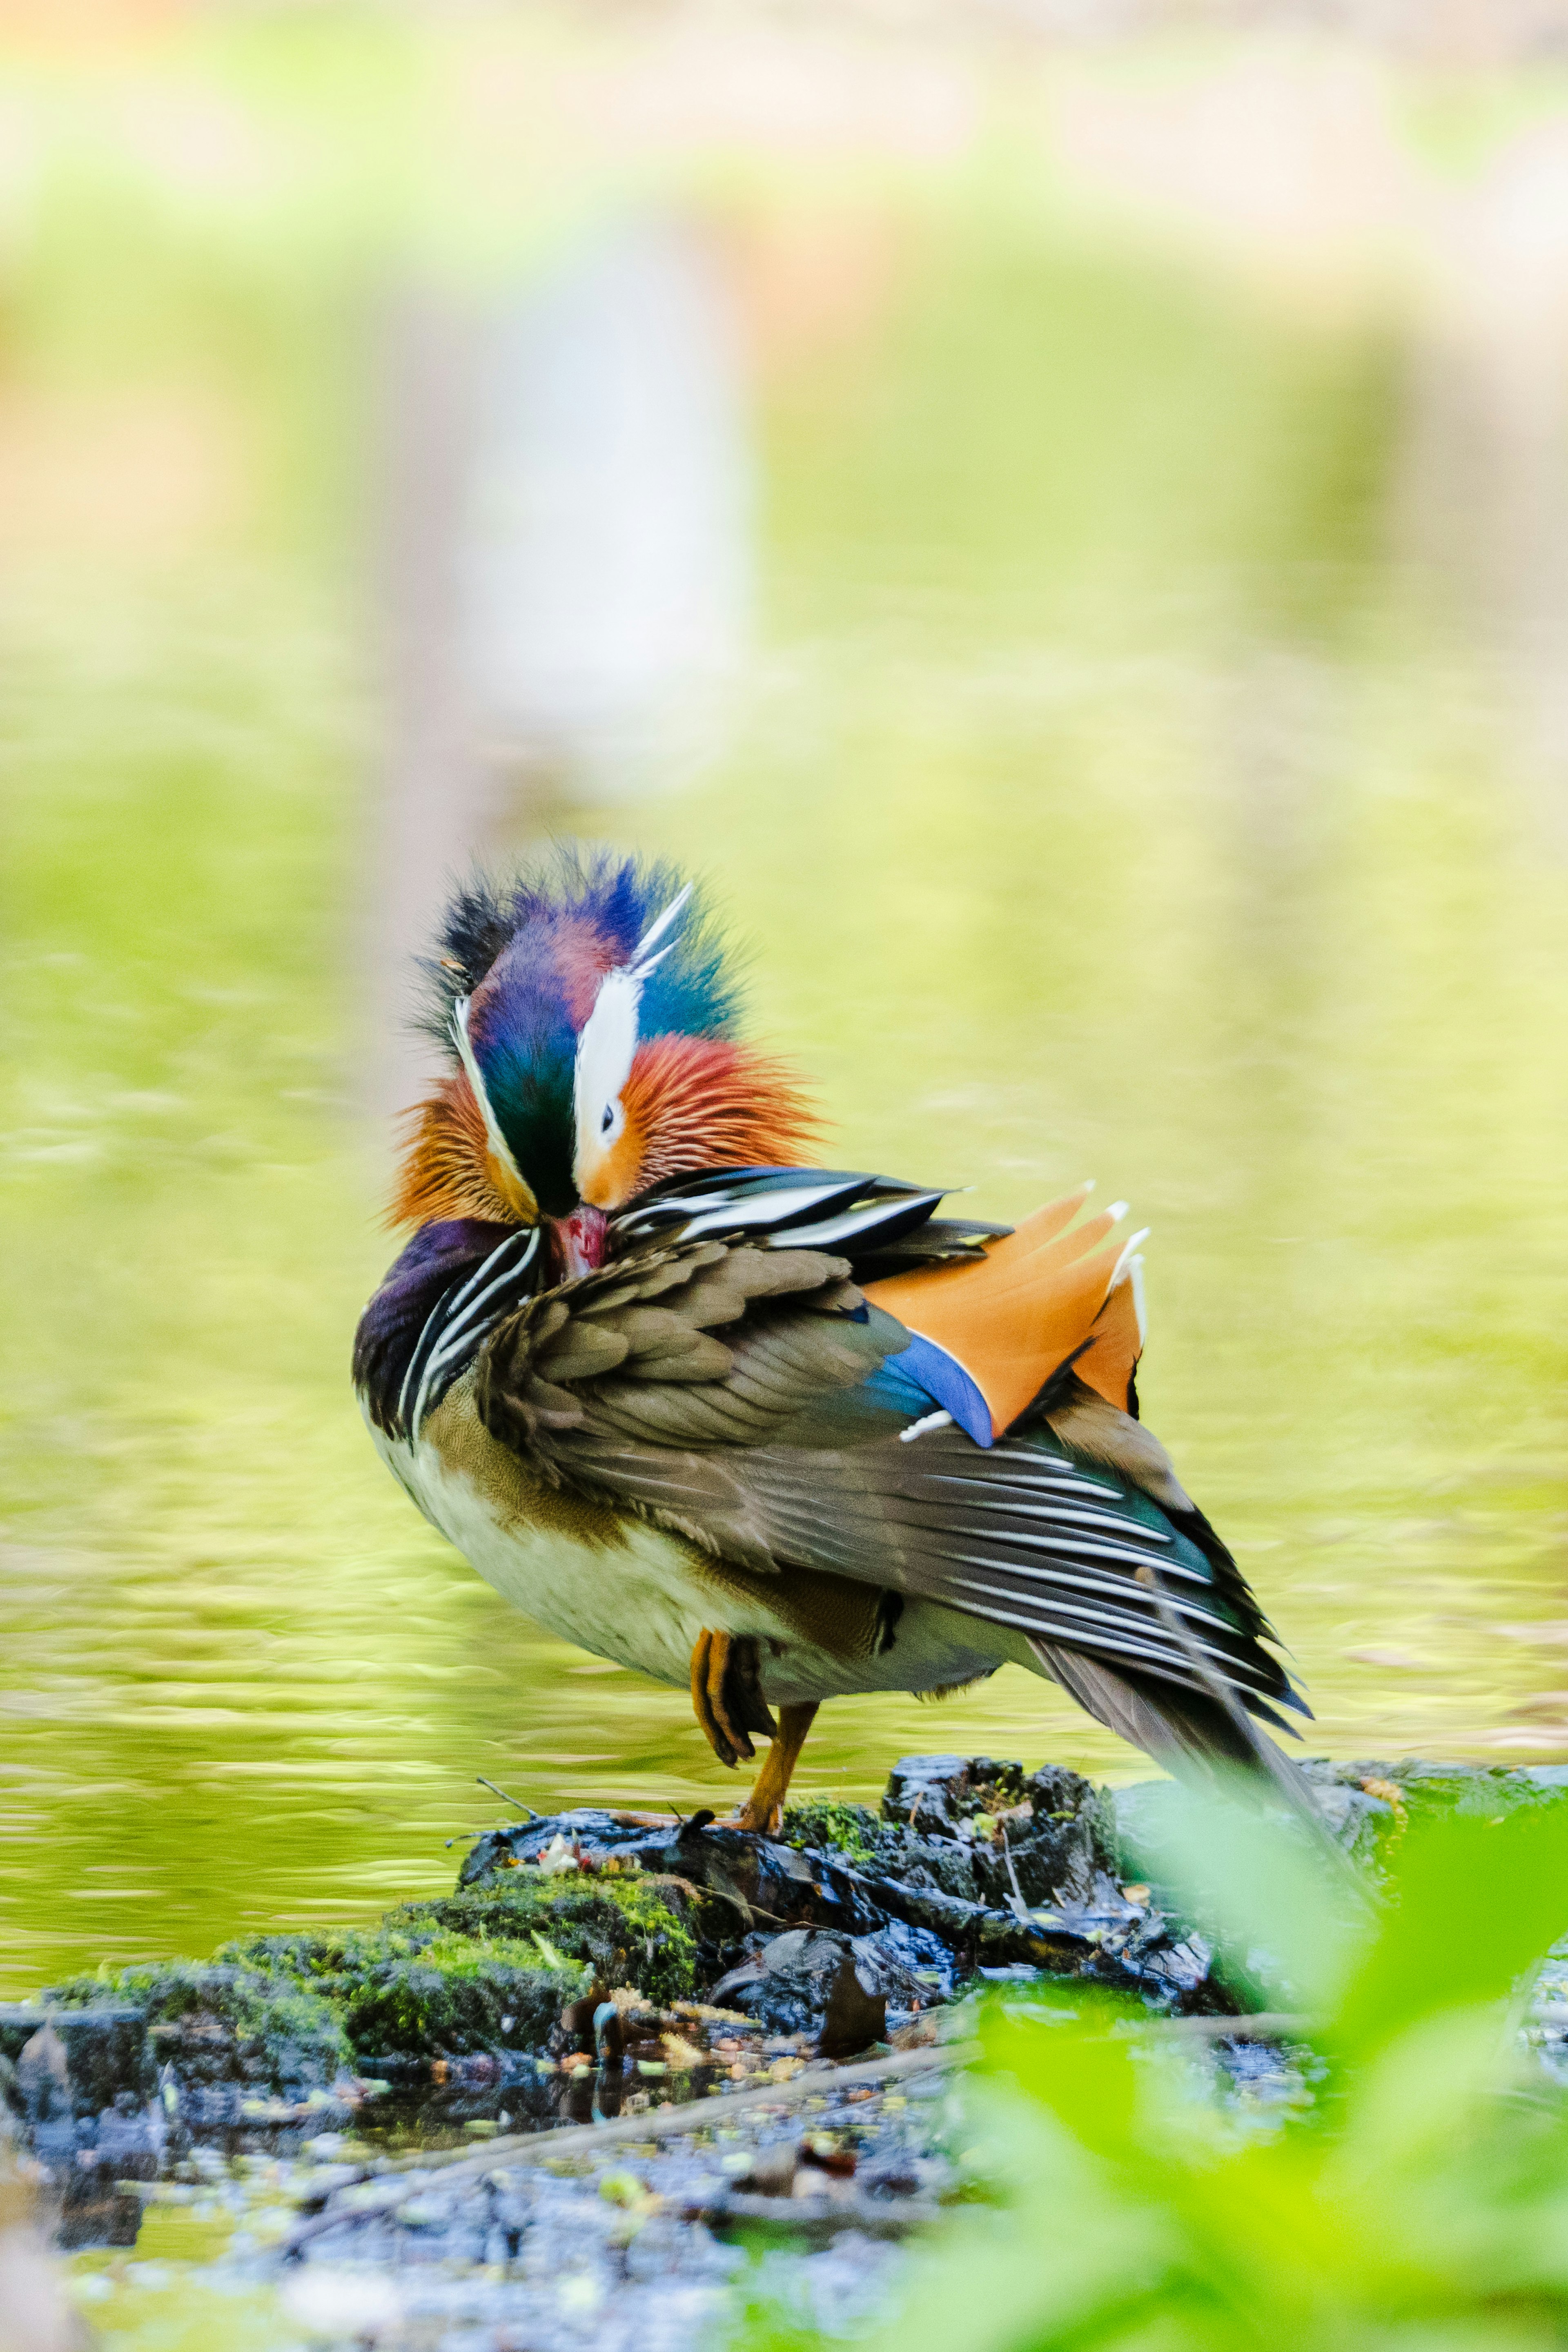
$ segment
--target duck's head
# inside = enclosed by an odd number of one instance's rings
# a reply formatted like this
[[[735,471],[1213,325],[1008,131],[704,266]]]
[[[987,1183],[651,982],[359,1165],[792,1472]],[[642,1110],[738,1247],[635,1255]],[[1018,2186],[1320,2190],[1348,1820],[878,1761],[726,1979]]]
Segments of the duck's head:
[[[457,893],[440,929],[440,953],[425,966],[435,996],[429,1024],[449,1050],[453,1069],[414,1112],[392,1216],[400,1224],[464,1217],[545,1228],[557,1280],[601,1262],[606,1217],[662,1180],[704,1170],[800,1162],[815,1126],[810,1108],[789,1070],[737,1040],[737,992],[726,949],[692,886],[668,868],[605,854],[562,853],[504,883],[479,879]]]

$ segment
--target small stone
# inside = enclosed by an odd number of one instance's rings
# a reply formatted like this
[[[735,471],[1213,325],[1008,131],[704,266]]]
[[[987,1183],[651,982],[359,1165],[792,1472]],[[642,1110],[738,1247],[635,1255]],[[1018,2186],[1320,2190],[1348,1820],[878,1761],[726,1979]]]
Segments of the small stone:
[[[398,2326],[402,2317],[402,2298],[391,2279],[367,2270],[329,2269],[309,2265],[286,2279],[281,2296],[289,2318],[314,2338],[374,2343]]]

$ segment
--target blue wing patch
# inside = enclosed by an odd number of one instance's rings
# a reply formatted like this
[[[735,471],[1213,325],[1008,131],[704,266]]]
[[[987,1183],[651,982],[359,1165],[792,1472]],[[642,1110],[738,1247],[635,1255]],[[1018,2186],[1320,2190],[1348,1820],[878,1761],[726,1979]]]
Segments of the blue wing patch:
[[[880,1398],[908,1411],[913,1418],[922,1416],[935,1405],[950,1413],[955,1423],[979,1446],[988,1449],[994,1443],[990,1412],[978,1387],[958,1360],[936,1344],[912,1333],[907,1347],[887,1360],[864,1385]]]

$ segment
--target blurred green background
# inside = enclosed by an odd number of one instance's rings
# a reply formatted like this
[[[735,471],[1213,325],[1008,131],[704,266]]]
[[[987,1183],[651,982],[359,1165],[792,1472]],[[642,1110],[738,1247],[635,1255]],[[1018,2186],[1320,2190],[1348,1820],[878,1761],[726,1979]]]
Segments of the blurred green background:
[[[713,877],[753,956],[755,1029],[821,1079],[838,1162],[969,1186],[976,1213],[1007,1219],[1092,1174],[1153,1227],[1145,1411],[1254,1580],[1308,1683],[1323,1751],[1527,1759],[1568,1754],[1563,1287],[1568,877],[1568,80],[1557,67],[1172,35],[1091,48],[967,21],[477,10],[457,20],[141,9],[11,42],[0,99],[0,703],[5,767],[0,1990],[270,1926],[352,1917],[450,1881],[449,1841],[494,1817],[477,1772],[528,1801],[728,1800],[685,1698],[563,1647],[510,1612],[417,1517],[371,1454],[346,1377],[353,1321],[387,1260],[388,1113],[418,1090],[397,979],[450,866],[566,831],[674,855]],[[936,1710],[878,1698],[830,1708],[806,1753],[803,1790],[868,1796],[907,1749],[981,1749],[1134,1778],[1146,1767],[1047,1687],[1012,1670]],[[601,603],[621,651],[547,673],[526,652]]]

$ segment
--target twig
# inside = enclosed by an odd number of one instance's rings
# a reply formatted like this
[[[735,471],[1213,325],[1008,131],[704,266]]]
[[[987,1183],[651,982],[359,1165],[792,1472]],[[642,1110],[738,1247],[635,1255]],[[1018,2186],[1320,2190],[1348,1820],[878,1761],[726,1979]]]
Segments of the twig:
[[[655,2141],[725,2124],[737,2114],[797,2105],[826,2090],[878,2084],[965,2065],[981,2054],[977,2040],[962,2039],[886,2054],[849,2065],[810,2065],[785,2083],[768,2083],[591,2125],[497,2137],[477,2153],[439,2150],[382,2161],[371,2178],[389,2181],[385,2196],[333,2210],[330,2207],[301,2222],[283,2244],[285,2257],[294,2256],[310,2241],[335,2226],[381,2218],[405,2200],[409,2176],[440,2175],[434,2186],[471,2179],[517,2165],[592,2156],[613,2145]],[[1134,2031],[1165,2032],[1197,2041],[1299,2039],[1321,2021],[1303,2013],[1258,2012],[1230,2017],[1190,2016],[1124,2021]],[[770,2218],[785,2219],[782,2200],[759,2200]],[[728,2208],[733,2218],[755,2218],[732,2200]],[[368,2178],[362,2174],[344,2188],[362,2186]]]
[[[1134,2031],[1162,2029],[1184,2037],[1205,2041],[1301,2039],[1323,2022],[1321,2018],[1309,2013],[1264,2011],[1231,2016],[1187,2015],[1134,2021]]]
[[[863,2195],[831,2199],[776,2197],[734,2191],[709,2205],[685,2208],[683,2218],[721,2227],[737,2222],[772,2223],[810,2239],[827,2239],[850,2228],[872,2238],[900,2239],[943,2218],[941,2208],[929,2200],[904,2200],[896,2204]]]
[[[476,1782],[502,1798],[505,1802],[517,1808],[532,1819],[543,1818],[535,1809],[507,1792],[483,1775],[476,1775]]]
[[[1006,1829],[1004,1823],[1001,1827],[1001,1836],[1005,1860],[1011,1888],[1010,1906],[1019,1921],[1026,1926],[1032,1924],[1021,1895],[1021,1890],[1011,1854]]]

